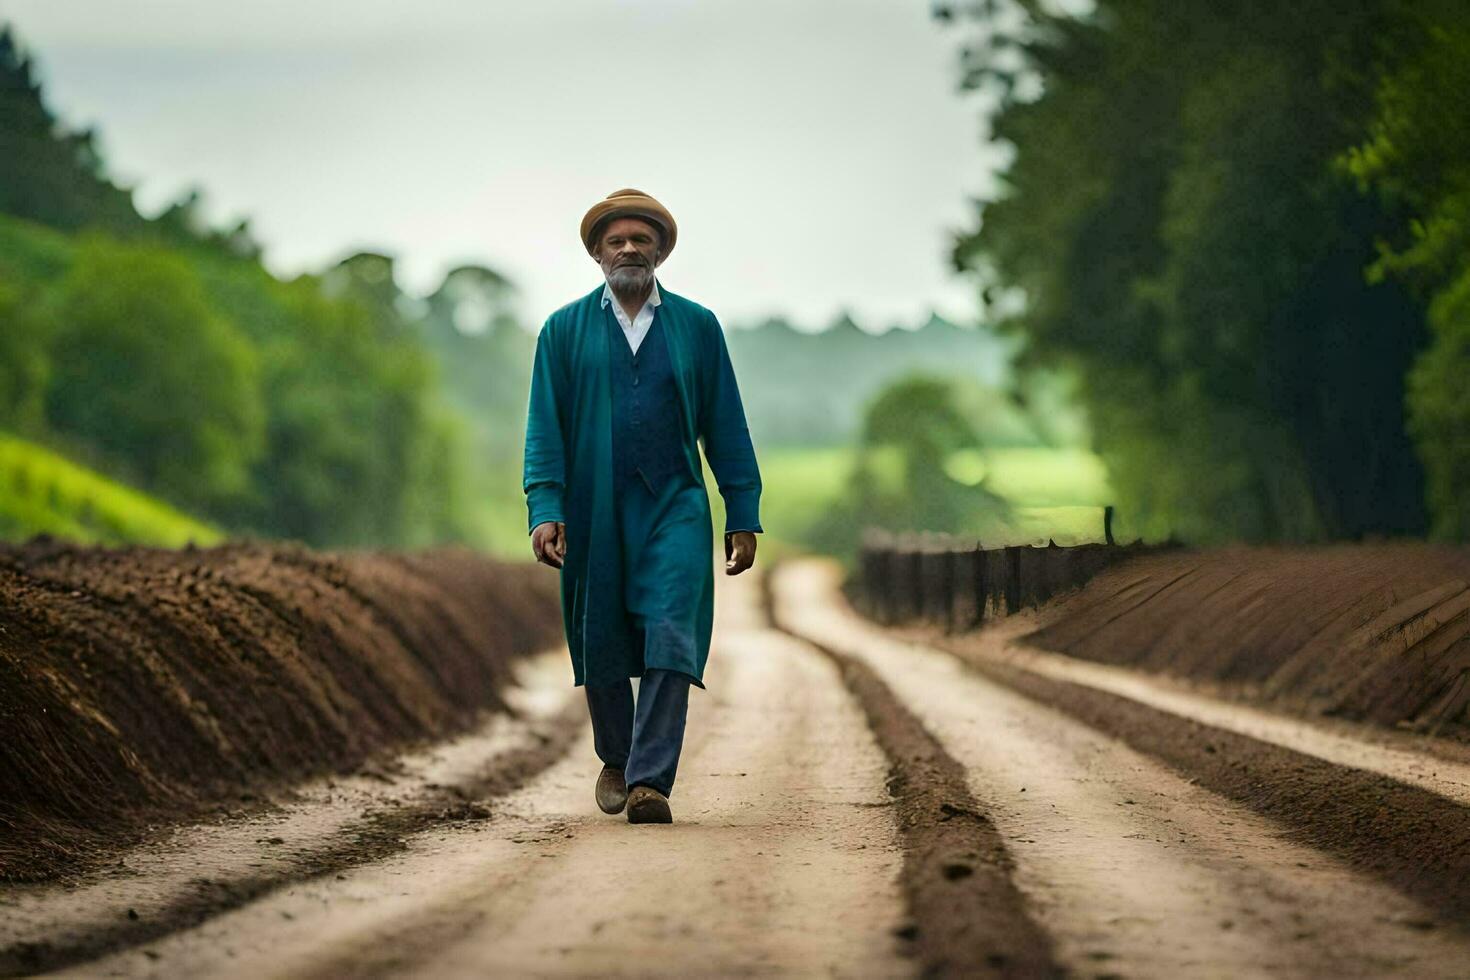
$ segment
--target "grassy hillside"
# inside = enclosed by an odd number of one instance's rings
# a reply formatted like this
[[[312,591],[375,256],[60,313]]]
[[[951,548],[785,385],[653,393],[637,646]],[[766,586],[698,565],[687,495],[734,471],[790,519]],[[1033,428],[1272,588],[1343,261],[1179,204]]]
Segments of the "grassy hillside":
[[[101,476],[41,446],[0,433],[0,538],[16,540],[43,533],[83,542],[102,543],[135,543],[174,547],[188,543],[211,544],[221,539],[220,532],[146,495]]]

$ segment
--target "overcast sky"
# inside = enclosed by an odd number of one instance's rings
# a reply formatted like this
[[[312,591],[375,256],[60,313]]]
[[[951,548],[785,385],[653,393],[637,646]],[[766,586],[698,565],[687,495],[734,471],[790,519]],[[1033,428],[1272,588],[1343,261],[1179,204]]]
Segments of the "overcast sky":
[[[946,270],[950,236],[971,223],[971,198],[984,190],[995,153],[982,145],[978,105],[955,91],[957,34],[931,19],[926,0],[133,0],[0,0],[0,20],[10,20],[38,58],[50,107],[69,125],[97,125],[111,170],[150,215],[193,185],[205,190],[214,219],[249,218],[275,272],[314,271],[361,247],[393,252],[406,290],[426,293],[450,265],[470,261],[497,267],[521,286],[523,317],[533,323],[601,281],[577,236],[585,208],[617,187],[634,186],[659,197],[680,224],[678,248],[659,273],[667,287],[708,305],[728,324],[783,313],[806,325],[823,325],[846,307],[867,328],[922,320],[931,308],[961,320],[976,315],[972,287]]]

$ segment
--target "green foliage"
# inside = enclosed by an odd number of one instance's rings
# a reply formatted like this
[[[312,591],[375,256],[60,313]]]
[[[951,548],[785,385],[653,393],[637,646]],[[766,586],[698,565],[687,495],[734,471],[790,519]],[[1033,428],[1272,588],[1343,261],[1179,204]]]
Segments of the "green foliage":
[[[520,486],[523,439],[535,335],[520,326],[513,311],[514,287],[494,270],[470,264],[452,269],[424,304],[424,314],[415,324],[441,381],[446,402],[462,420],[456,435],[463,447],[456,485],[464,499],[463,518],[475,540],[500,553],[522,559],[527,553],[524,498]]]
[[[1117,488],[1124,531],[1192,540],[1329,538],[1420,531],[1425,526],[1423,476],[1405,432],[1404,376],[1426,337],[1423,307],[1398,283],[1364,280],[1378,238],[1393,226],[1390,215],[1362,197],[1334,160],[1361,138],[1374,111],[1375,74],[1403,13],[1395,0],[1343,5],[1321,0],[1289,5],[1103,0],[1086,17],[1063,14],[1050,4],[996,0],[965,56],[970,85],[987,89],[999,104],[991,128],[1016,151],[995,198],[984,203],[977,229],[957,243],[956,262],[975,273],[1010,327],[1032,339],[1021,363],[1057,364],[1077,372],[1096,442]]]
[[[33,303],[28,301],[20,287],[0,280],[0,424],[15,430],[34,431],[40,428],[44,415],[44,392],[47,384],[50,364],[45,352],[49,344],[47,325],[33,313]]]
[[[322,278],[281,283],[262,267],[246,221],[220,231],[207,226],[196,190],[150,221],[135,213],[129,194],[109,181],[90,133],[69,133],[46,108],[29,59],[8,29],[0,30],[0,388],[0,425],[41,437],[125,480],[240,531],[296,537],[317,545],[417,544],[466,539],[477,532],[464,515],[476,491],[467,464],[479,450],[459,411],[445,403],[416,309],[397,291],[390,257],[366,253],[351,257]],[[83,534],[85,525],[33,516],[5,526]],[[459,378],[467,390],[475,382],[472,364]],[[0,497],[0,503],[19,508],[24,500]]]
[[[88,225],[120,230],[141,228],[144,223],[134,210],[129,196],[106,179],[92,132],[59,132],[56,120],[44,106],[29,57],[23,52],[10,27],[0,27],[0,211],[66,229],[78,229]]]
[[[938,378],[917,376],[897,382],[880,393],[866,411],[861,446],[868,450],[889,447],[900,455],[902,469],[899,493],[884,492],[882,477],[867,454],[860,458],[854,481],[855,503],[874,525],[888,528],[941,529],[958,527],[967,508],[969,487],[954,481],[945,470],[945,461],[952,452],[978,445],[973,430],[955,405],[951,383]]]
[[[238,499],[247,491],[249,468],[261,451],[263,419],[255,354],[239,332],[211,309],[199,280],[185,260],[161,248],[120,244],[93,236],[80,244],[72,267],[58,285],[50,310],[55,323],[51,348],[52,376],[45,414],[55,428],[94,446],[120,470],[137,472],[140,482],[171,500],[206,511]]]
[[[79,243],[34,225],[0,217],[0,351],[0,423],[47,438],[116,475],[240,531],[297,538],[318,545],[399,544],[485,540],[465,516],[477,500],[467,469],[473,452],[462,416],[440,400],[436,372],[414,321],[395,311],[373,311],[355,297],[329,298],[318,280],[277,281],[255,262],[213,249],[121,242],[94,234]]]
[[[16,540],[43,533],[79,541],[114,544],[132,543],[176,547],[192,542],[203,546],[220,541],[220,532],[136,491],[89,471],[38,445],[0,433],[0,538]]]
[[[843,498],[810,532],[826,549],[845,556],[855,551],[863,528],[878,527],[893,531],[916,530],[960,530],[997,519],[1006,509],[1004,502],[985,487],[983,479],[973,484],[955,478],[948,463],[954,454],[980,447],[974,428],[956,403],[956,383],[937,376],[916,375],[901,379],[883,390],[866,408],[860,445]]]
[[[1368,271],[1374,279],[1396,274],[1428,290],[1454,279],[1470,257],[1470,121],[1464,110],[1465,93],[1470,90],[1470,13],[1462,4],[1440,0],[1416,0],[1402,4],[1399,28],[1383,40],[1387,63],[1397,66],[1377,79],[1375,114],[1363,140],[1342,153],[1336,163],[1355,178],[1363,190],[1373,192],[1401,218],[1399,225],[1379,242],[1380,258]]]
[[[312,543],[358,544],[421,541],[443,527],[440,513],[424,514],[425,502],[415,498],[435,478],[425,464],[441,465],[444,434],[429,424],[430,368],[411,337],[383,338],[373,312],[357,301],[328,299],[310,279],[274,289],[274,318],[291,327],[270,332],[261,351],[261,375],[268,412],[265,453],[253,471],[258,496],[248,522]]]
[[[1470,11],[1461,4],[1426,0],[1403,5],[1402,28],[1384,40],[1389,63],[1398,66],[1378,80],[1376,113],[1366,138],[1339,156],[1339,165],[1401,220],[1379,240],[1379,258],[1368,270],[1372,280],[1399,279],[1428,299],[1431,340],[1410,371],[1408,389],[1409,428],[1426,472],[1428,498],[1434,535],[1455,541],[1470,538],[1470,500],[1464,492],[1470,473],[1470,297],[1470,118],[1465,111],[1465,93],[1470,90]]]
[[[1470,269],[1466,269],[1454,283],[1439,293],[1431,307],[1430,320],[1434,341],[1415,364],[1409,378],[1410,427],[1425,463],[1428,479],[1428,498],[1434,518],[1433,534],[1449,540],[1470,540],[1470,408],[1470,317]]]
[[[72,241],[68,236],[29,221],[0,216],[0,278],[16,284],[41,284],[50,282],[62,276],[72,261],[73,249]]]

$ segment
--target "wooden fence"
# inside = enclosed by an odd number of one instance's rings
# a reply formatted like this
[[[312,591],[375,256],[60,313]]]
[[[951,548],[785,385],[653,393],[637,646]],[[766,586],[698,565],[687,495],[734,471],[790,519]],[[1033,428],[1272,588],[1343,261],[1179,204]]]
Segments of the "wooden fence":
[[[1060,593],[1080,586],[1106,567],[1128,558],[1179,546],[1176,541],[1156,545],[1103,543],[1072,546],[1016,546],[986,549],[978,543],[936,534],[894,536],[871,530],[865,534],[856,572],[846,588],[851,602],[868,617],[884,624],[928,622],[954,632],[975,628],[987,619],[999,617],[1029,606],[1034,607]]]

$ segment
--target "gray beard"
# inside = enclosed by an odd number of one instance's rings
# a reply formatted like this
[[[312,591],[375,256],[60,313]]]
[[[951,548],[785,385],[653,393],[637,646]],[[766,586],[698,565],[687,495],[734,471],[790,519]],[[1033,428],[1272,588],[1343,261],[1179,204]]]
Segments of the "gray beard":
[[[614,293],[621,297],[635,296],[650,286],[653,279],[653,270],[646,266],[621,266],[606,272],[606,279]]]

